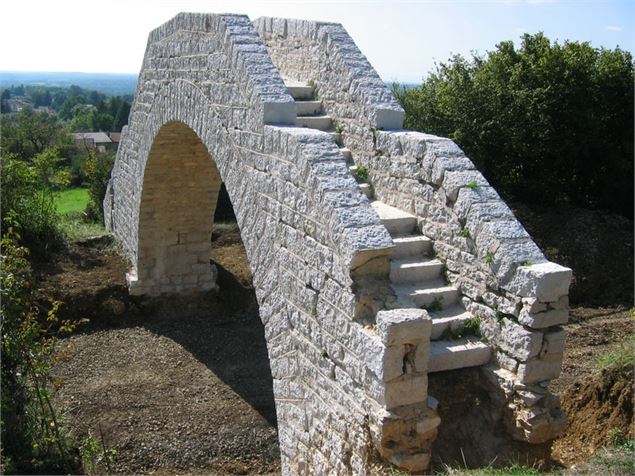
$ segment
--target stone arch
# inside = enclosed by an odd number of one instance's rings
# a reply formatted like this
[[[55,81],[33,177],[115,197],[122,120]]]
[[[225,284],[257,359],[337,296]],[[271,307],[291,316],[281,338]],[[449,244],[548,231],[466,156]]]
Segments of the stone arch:
[[[220,174],[213,159],[195,132],[182,122],[171,121],[162,126],[152,144],[144,172],[139,216],[137,277],[157,291],[178,292],[190,289],[207,289],[214,287],[214,277],[210,263],[212,221],[221,184]]]
[[[217,187],[224,182],[230,197],[250,265],[270,361],[284,474],[367,474],[377,455],[402,467],[420,469],[427,465],[435,412],[428,405],[426,375],[430,321],[424,310],[377,313],[389,300],[388,279],[393,241],[366,197],[361,192],[332,135],[318,130],[294,127],[296,107],[257,32],[246,16],[182,14],[151,32],[128,125],[124,130],[104,205],[105,219],[131,261],[129,280],[131,293],[147,295],[213,287],[202,262],[205,234],[210,232]],[[174,189],[189,189],[198,202],[174,200]],[[182,280],[195,269],[196,284],[186,289]],[[178,173],[197,173],[191,188]],[[187,228],[188,219],[208,221],[198,227]],[[175,228],[172,219],[183,210],[187,211]],[[405,352],[417,365],[405,366]],[[185,247],[169,258],[170,247]],[[172,282],[169,271],[182,265]],[[188,210],[188,203],[200,209]]]

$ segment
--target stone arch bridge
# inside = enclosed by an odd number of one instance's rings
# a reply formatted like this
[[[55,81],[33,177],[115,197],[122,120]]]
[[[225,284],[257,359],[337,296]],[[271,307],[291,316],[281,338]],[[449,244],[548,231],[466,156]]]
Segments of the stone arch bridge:
[[[563,349],[571,270],[549,263],[502,200],[455,143],[447,139],[402,129],[403,110],[341,25],[297,20],[189,13],[179,15],[150,33],[128,126],[124,130],[104,204],[106,224],[124,247],[132,265],[128,279],[131,294],[180,293],[215,289],[215,270],[209,261],[214,212],[221,183],[227,187],[248,257],[266,338],[273,380],[283,474],[368,474],[381,465],[394,465],[405,471],[422,472],[428,465],[440,422],[436,401],[427,391],[429,373],[478,366],[497,392],[506,427],[514,439],[534,444],[548,441],[562,429],[565,419],[548,390],[549,380],[559,376]],[[477,324],[480,335],[456,338]]]

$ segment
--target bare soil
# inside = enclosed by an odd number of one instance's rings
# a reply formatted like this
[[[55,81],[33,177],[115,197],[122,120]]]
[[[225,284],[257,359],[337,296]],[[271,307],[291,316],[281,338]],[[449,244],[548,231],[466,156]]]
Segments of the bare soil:
[[[279,454],[271,377],[262,326],[260,322],[248,263],[237,229],[228,226],[213,235],[213,259],[218,263],[221,294],[209,293],[169,299],[129,298],[124,279],[127,264],[105,240],[75,245],[38,268],[42,300],[51,296],[65,301],[61,317],[91,320],[77,334],[62,340],[55,374],[60,383],[56,396],[67,427],[79,441],[90,433],[118,451],[114,467],[102,471],[132,474],[279,474]],[[552,445],[554,462],[568,467],[585,461],[604,443],[611,428],[622,427],[633,432],[632,375],[603,375],[595,369],[597,358],[633,332],[632,307],[632,221],[629,232],[622,218],[608,219],[598,225],[592,218],[597,215],[566,218],[560,210],[548,216],[525,209],[515,209],[532,235],[544,238],[538,240],[549,257],[573,267],[576,279],[572,294],[572,304],[562,376],[551,387],[562,396],[562,406],[571,416],[568,431]],[[458,398],[442,397],[440,412],[461,411],[467,420],[477,422],[473,413],[489,405],[484,394],[477,393],[468,404],[459,403],[461,392],[453,392]],[[565,236],[586,225],[594,235],[585,243]],[[505,435],[495,428],[494,436],[513,453],[515,446],[504,442]],[[436,453],[446,458],[471,458],[449,450]],[[606,247],[597,236],[618,240]],[[491,456],[486,450],[473,448],[483,459]],[[452,443],[442,431],[438,442]]]
[[[264,337],[246,258],[238,234],[230,232],[214,243],[213,257],[219,267],[219,286],[228,291],[222,294],[208,293],[169,299],[135,299],[126,297],[124,275],[126,264],[113,249],[78,246],[59,256],[42,274],[40,290],[44,296],[52,295],[65,301],[65,317],[91,319],[82,332],[62,341],[54,374],[60,383],[55,399],[63,413],[65,425],[79,442],[89,433],[117,451],[116,461],[112,468],[101,467],[101,471],[128,474],[278,474],[280,463],[271,375]]]

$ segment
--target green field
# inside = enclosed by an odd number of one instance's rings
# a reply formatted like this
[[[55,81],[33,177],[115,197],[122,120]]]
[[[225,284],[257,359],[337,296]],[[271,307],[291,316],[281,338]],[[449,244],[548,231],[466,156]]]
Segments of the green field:
[[[58,193],[55,199],[55,204],[59,214],[64,215],[83,212],[87,207],[89,200],[89,191],[85,188],[71,188]]]

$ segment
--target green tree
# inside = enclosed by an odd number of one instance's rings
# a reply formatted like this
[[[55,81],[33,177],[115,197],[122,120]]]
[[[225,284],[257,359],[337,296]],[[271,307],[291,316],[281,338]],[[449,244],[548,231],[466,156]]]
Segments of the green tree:
[[[0,204],[2,211],[1,229],[3,234],[12,229],[18,233],[21,244],[28,247],[33,255],[38,258],[46,257],[48,251],[62,245],[63,237],[54,203],[54,192],[67,184],[68,172],[59,165],[65,160],[60,157],[56,148],[49,148],[28,161],[18,159],[14,156],[3,154],[0,158],[0,185],[2,189]]]
[[[115,160],[115,154],[111,152],[102,153],[98,154],[91,151],[88,159],[85,165],[86,178],[89,186],[90,200],[87,211],[89,217],[98,222],[103,222],[103,201],[105,196],[108,183]]]
[[[589,44],[576,42],[552,43],[541,33],[534,35],[525,34],[517,50],[511,41],[502,42],[485,56],[474,55],[469,60],[459,55],[438,66],[419,88],[409,89],[395,85],[393,89],[406,112],[405,127],[450,137],[458,143],[504,196],[529,202],[551,204],[562,201],[593,208],[610,208],[632,217],[633,207],[633,60],[630,53],[619,49],[592,48]]]
[[[0,124],[2,131],[0,138],[0,148],[3,154],[9,154],[23,160],[28,160],[50,147],[57,147],[66,151],[71,142],[70,136],[63,128],[54,114],[46,113],[37,113],[28,107],[15,114],[3,115],[0,119]],[[66,153],[61,154],[66,157]]]

